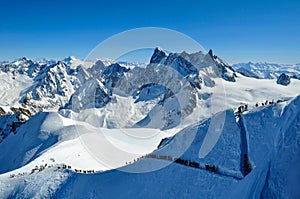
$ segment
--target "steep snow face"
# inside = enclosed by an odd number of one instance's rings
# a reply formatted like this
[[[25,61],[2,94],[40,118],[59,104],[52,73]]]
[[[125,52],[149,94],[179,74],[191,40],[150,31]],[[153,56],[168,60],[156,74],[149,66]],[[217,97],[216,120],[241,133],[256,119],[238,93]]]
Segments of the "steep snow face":
[[[216,165],[221,170],[223,170],[229,173],[231,172],[233,176],[241,176],[241,162],[240,164],[241,157],[241,136],[240,130],[236,122],[236,120],[232,111],[228,110],[228,111],[218,113],[209,119],[190,127],[188,127],[173,137],[164,140],[155,154],[164,155],[168,155],[186,160],[197,162],[203,165]]]
[[[284,73],[292,77],[300,79],[300,64],[281,64],[261,63],[257,63],[247,62],[249,63],[244,63],[234,64],[232,67],[240,73],[246,76],[251,77],[265,79],[265,78],[270,79],[275,79],[279,77],[282,73]]]
[[[62,121],[59,115],[55,113],[51,114],[48,118],[51,122],[52,119],[52,126],[54,133],[50,133],[50,131],[42,131],[41,126],[46,119],[49,113],[40,113],[30,120],[32,121],[26,123],[19,128],[16,134],[8,136],[1,144],[1,150],[4,152],[0,154],[0,158],[2,163],[0,167],[0,172],[2,173],[18,168],[27,164],[36,158],[41,152],[57,142],[59,138],[58,130],[63,126]],[[17,144],[16,148],[12,149],[11,146],[15,146]],[[68,133],[63,136],[67,137]]]
[[[277,139],[278,139],[278,143],[275,149],[275,154],[272,158],[269,169],[267,175],[267,180],[264,187],[262,194],[264,198],[278,197],[283,198],[300,198],[299,184],[300,174],[299,170],[300,166],[300,128],[300,115],[298,110],[294,110],[300,106],[299,101],[294,101],[292,107],[286,109],[286,115],[291,114],[286,122],[290,124],[281,130],[280,135]]]
[[[294,188],[299,186],[300,182],[296,176],[300,175],[300,171],[295,169],[298,164],[299,166],[299,153],[300,149],[299,140],[299,114],[300,108],[299,110],[300,96],[291,101],[259,108],[258,111],[251,111],[242,117],[243,122],[241,124],[245,131],[248,144],[248,150],[249,160],[253,168],[252,172],[247,176],[241,184],[234,183],[232,186],[236,189],[228,196],[247,198],[251,197],[256,198],[260,197],[265,198],[275,197],[284,198],[299,198],[299,189]]]

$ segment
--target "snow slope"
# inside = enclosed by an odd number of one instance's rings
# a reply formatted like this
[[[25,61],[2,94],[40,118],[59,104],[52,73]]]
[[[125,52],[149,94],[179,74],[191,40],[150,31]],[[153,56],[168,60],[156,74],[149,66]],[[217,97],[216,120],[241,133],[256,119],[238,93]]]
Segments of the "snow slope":
[[[0,105],[3,106],[14,106],[19,105],[19,96],[23,95],[22,94],[22,91],[25,90],[31,86],[33,82],[29,77],[25,76],[24,77],[20,75],[15,76],[11,74],[7,73],[0,72]]]
[[[116,168],[125,165],[126,162],[132,161],[139,156],[152,152],[157,146],[162,138],[172,135],[170,132],[162,132],[157,129],[111,129],[97,128],[86,123],[79,123],[63,117],[53,111],[52,113],[39,113],[29,120],[17,130],[16,134],[8,136],[2,143],[0,147],[2,152],[0,156],[0,173],[6,173],[5,175],[10,175],[6,172],[24,167],[12,173],[30,172],[35,165],[54,164],[50,159],[55,159],[55,164],[65,164],[72,166],[73,168],[82,169],[104,170]],[[12,150],[11,147],[18,142],[18,147]]]
[[[241,157],[241,139],[240,130],[236,122],[236,120],[232,111],[228,110],[228,111],[218,113],[210,119],[190,127],[179,133],[169,141],[164,141],[167,142],[166,146],[162,146],[156,153],[162,155],[170,155],[173,157],[179,157],[183,159],[197,162],[203,165],[207,164],[210,165],[218,165],[219,169],[227,170],[225,171],[237,176],[241,175],[240,161]]]
[[[300,182],[298,177],[299,175],[299,170],[297,169],[299,165],[299,155],[300,147],[299,142],[300,130],[299,128],[300,112],[299,108],[300,96],[287,103],[286,102],[276,105],[272,105],[260,108],[256,111],[251,111],[243,117],[243,124],[245,128],[248,142],[249,159],[253,166],[253,171],[245,178],[245,182],[242,185],[234,184],[237,190],[232,193],[231,197],[242,196],[245,198],[251,197],[256,198],[260,197],[265,198],[299,198],[300,194],[299,189],[294,188],[299,186]],[[252,186],[248,185],[252,182]]]
[[[299,106],[300,96],[289,101],[257,108],[245,113],[236,121],[231,110],[222,112],[210,119],[186,128],[162,144],[160,148],[153,153],[177,156],[183,146],[187,147],[181,158],[200,162],[200,168],[196,168],[163,159],[151,158],[144,158],[137,162],[120,169],[86,175],[54,168],[46,169],[36,174],[27,175],[13,178],[9,178],[5,175],[1,175],[0,191],[2,196],[11,197],[39,197],[42,193],[44,197],[93,198],[142,198],[163,198],[167,197],[176,198],[190,197],[217,198],[222,198],[226,195],[230,198],[267,198],[271,197],[290,198],[295,198],[299,197],[299,191],[293,187],[300,184],[299,179],[292,176],[299,176],[299,170],[295,169],[299,162],[299,132],[300,111]],[[243,128],[246,135],[247,149],[252,170],[247,176],[241,176],[229,171],[231,169],[230,162],[222,162],[228,158],[238,161],[239,157],[234,154],[242,153],[240,148],[235,146],[243,141],[238,139]],[[204,157],[198,155],[205,143],[216,142],[206,137],[210,134],[207,125],[218,126],[221,114],[226,114],[220,136],[212,150]],[[212,173],[201,166],[201,162],[208,164],[211,158],[216,158],[212,163],[217,166],[217,171]],[[215,120],[217,124],[208,124],[214,121]],[[288,162],[280,161],[281,157]],[[34,185],[36,189],[30,189]],[[226,150],[221,150],[226,146]],[[157,170],[154,168],[162,168]]]
[[[227,194],[233,198],[258,198],[262,196],[264,198],[276,197],[285,198],[297,198],[300,190],[296,190],[294,186],[299,185],[299,179],[290,177],[295,175],[299,177],[299,170],[296,169],[298,164],[291,165],[286,162],[282,162],[278,160],[283,157],[290,162],[299,162],[299,130],[300,108],[299,110],[300,96],[287,103],[272,105],[254,110],[244,116],[245,125],[249,149],[249,156],[254,168],[246,177],[241,180],[236,180],[229,177],[212,173],[206,174],[209,171],[199,171],[195,173],[193,168],[181,168],[185,170],[182,170],[176,167],[185,167],[174,163],[162,169],[154,172],[138,174],[124,174],[117,171],[111,171],[101,174],[95,174],[90,177],[76,174],[72,174],[68,181],[57,194],[65,196],[72,194],[71,189],[81,187],[82,192],[88,194],[88,193],[101,194],[102,197],[109,196],[113,198],[123,196],[118,193],[121,193],[127,196],[153,198],[151,197],[163,198],[167,196],[171,197],[180,198],[185,197],[222,198]],[[192,135],[188,132],[184,132],[188,134],[182,137],[183,131],[175,136],[163,149],[165,149],[164,154],[168,154],[167,146],[172,145],[175,139],[181,139],[177,146],[187,142],[187,137]],[[133,169],[143,168],[153,164],[159,164],[160,160],[150,160],[146,159],[132,165]],[[230,124],[235,124],[230,115],[227,121],[225,119],[223,135],[227,131],[231,132]],[[189,149],[202,144],[193,142],[187,152],[187,154],[196,155]],[[218,152],[219,144],[217,144],[210,153],[211,155]],[[91,186],[87,187],[81,181],[88,182],[89,186],[95,182],[95,187]],[[225,152],[239,152],[233,148]],[[194,141],[201,138],[201,136],[196,135]],[[221,154],[215,155],[215,158],[223,155]],[[217,159],[214,164],[220,163]],[[278,126],[273,130],[274,125]],[[174,148],[169,151],[174,152]],[[289,157],[285,157],[287,152]],[[260,120],[260,123],[254,120]]]

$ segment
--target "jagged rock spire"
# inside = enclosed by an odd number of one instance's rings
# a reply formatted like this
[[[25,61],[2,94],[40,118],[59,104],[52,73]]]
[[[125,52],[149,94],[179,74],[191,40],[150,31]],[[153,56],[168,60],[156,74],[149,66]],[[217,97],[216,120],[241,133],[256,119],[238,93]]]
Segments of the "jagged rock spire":
[[[160,63],[161,60],[167,57],[167,55],[160,47],[156,47],[152,56],[150,60],[150,63]]]
[[[212,49],[210,49],[208,53],[212,59],[213,57],[214,59]]]

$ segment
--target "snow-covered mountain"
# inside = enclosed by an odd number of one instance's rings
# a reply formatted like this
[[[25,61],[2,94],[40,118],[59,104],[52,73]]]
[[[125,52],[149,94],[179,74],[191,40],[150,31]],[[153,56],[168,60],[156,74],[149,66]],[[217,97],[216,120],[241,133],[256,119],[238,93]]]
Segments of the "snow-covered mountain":
[[[300,79],[290,77],[299,75],[297,67],[293,69],[267,66],[260,68],[259,72],[253,69],[260,66],[251,63],[249,66],[237,65],[231,66],[213,54],[212,49],[207,53],[200,52],[192,53],[168,53],[158,47],[154,51],[149,63],[139,64],[108,60],[82,61],[71,56],[60,61],[46,60],[31,60],[24,58],[11,62],[0,62],[0,151],[0,195],[4,198],[142,198],[199,198],[224,198],[224,194],[230,198],[297,198],[300,194],[292,185],[299,185],[299,171],[295,168],[299,167],[299,94]],[[285,71],[286,76],[280,75]]]
[[[130,127],[134,126],[166,129],[174,127],[180,123],[182,119],[190,115],[196,107],[198,95],[198,90],[207,87],[214,87],[215,83],[213,79],[219,77],[231,82],[235,82],[235,74],[232,68],[217,57],[212,55],[212,50],[207,55],[200,52],[194,54],[182,53],[173,53],[167,54],[161,48],[156,48],[152,56],[149,64],[145,66],[130,68],[116,63],[106,66],[99,61],[93,66],[87,70],[94,79],[90,81],[99,85],[97,90],[89,85],[89,92],[86,92],[87,85],[85,85],[75,93],[70,104],[80,104],[82,97],[79,92],[84,91],[85,99],[94,99],[94,101],[88,101],[88,105],[94,105],[102,109],[101,120],[98,116],[94,116],[103,122],[103,126],[111,128],[120,127]],[[129,116],[128,120],[124,123],[124,118],[115,117],[116,113],[116,107],[122,104],[124,110]],[[138,113],[135,111],[131,114],[126,111],[132,109],[132,107],[140,107],[133,110],[142,109],[144,113]],[[81,105],[73,106],[77,113]],[[95,115],[92,109],[90,114]],[[95,96],[101,96],[102,100]],[[85,114],[89,111],[84,110]],[[134,100],[134,104],[130,103]]]
[[[232,65],[232,67],[240,73],[246,76],[251,77],[265,79],[275,79],[279,77],[283,73],[290,76],[291,77],[300,79],[300,64],[282,64],[262,63],[255,63],[250,62],[246,63],[241,63]]]

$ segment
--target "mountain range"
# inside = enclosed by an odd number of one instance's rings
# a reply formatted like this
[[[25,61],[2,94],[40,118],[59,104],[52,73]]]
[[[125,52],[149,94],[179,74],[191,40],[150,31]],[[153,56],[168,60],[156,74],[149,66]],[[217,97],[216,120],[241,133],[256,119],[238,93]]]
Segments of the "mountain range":
[[[189,53],[168,53],[157,46],[152,55],[149,63],[137,64],[107,60],[83,61],[71,56],[60,61],[48,60],[30,60],[25,57],[11,62],[0,62],[0,151],[0,195],[6,198],[139,198],[184,198],[188,197],[219,198],[293,198],[299,197],[299,192],[296,188],[299,184],[299,133],[300,129],[299,106],[300,65],[257,63],[245,63],[230,65],[214,54],[211,49],[208,53],[201,52]]]

